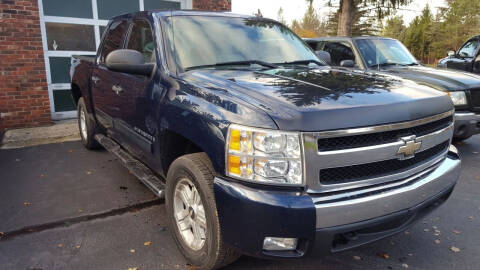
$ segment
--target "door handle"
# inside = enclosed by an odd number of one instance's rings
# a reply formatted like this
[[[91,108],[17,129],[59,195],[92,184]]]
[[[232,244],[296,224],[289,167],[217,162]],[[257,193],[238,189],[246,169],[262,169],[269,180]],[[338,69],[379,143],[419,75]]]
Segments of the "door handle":
[[[117,95],[122,92],[123,92],[123,88],[119,85],[114,85],[113,84],[112,89]]]
[[[101,79],[95,76],[92,76],[91,79],[94,84],[98,83],[100,80]]]

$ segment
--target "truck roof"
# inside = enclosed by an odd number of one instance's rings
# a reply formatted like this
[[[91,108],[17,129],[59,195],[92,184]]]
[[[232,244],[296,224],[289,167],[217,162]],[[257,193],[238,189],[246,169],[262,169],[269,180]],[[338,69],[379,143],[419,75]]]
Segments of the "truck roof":
[[[341,40],[348,41],[352,40],[371,39],[394,39],[392,38],[377,36],[335,36],[333,37],[324,37],[308,38],[304,38],[305,41],[324,41],[332,40],[336,41]]]
[[[185,10],[171,10],[159,9],[161,10],[156,10],[142,11],[124,14],[113,17],[109,20],[114,20],[130,18],[137,17],[145,17],[150,15],[155,14],[160,17],[181,16],[216,16],[221,17],[244,18],[260,18],[255,16],[249,15],[238,14],[230,12],[214,11]],[[264,18],[262,19],[269,20],[271,19]]]

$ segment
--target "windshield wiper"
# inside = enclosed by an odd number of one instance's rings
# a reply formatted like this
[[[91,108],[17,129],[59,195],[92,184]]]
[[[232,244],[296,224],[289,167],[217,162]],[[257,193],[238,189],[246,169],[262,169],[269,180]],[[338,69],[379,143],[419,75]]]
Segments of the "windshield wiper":
[[[377,66],[381,67],[390,66],[394,66],[399,65],[398,63],[388,62],[384,62],[382,63],[369,65],[369,67],[377,67]]]
[[[311,63],[315,64],[319,66],[323,66],[327,65],[317,60],[311,59],[307,60],[299,60],[287,62],[279,63],[275,63],[279,65],[285,64],[289,65],[288,64],[296,65],[295,64],[303,65],[307,65]]]
[[[375,67],[379,66],[383,67],[388,66],[412,66],[419,65],[418,63],[414,62],[406,64],[402,63],[388,62],[382,62],[384,63],[374,64],[373,64],[368,67]]]
[[[185,71],[187,71],[195,69],[209,68],[216,67],[227,66],[231,66],[242,65],[240,66],[246,65],[250,65],[254,64],[269,68],[275,68],[279,67],[275,64],[266,62],[259,60],[246,60],[244,61],[235,61],[216,63],[217,64],[204,65],[194,66],[185,68]]]

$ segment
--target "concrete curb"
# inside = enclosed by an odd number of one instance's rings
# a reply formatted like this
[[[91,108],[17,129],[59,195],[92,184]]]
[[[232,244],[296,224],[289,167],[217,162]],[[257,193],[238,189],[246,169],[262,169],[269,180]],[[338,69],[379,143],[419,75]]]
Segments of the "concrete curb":
[[[4,134],[0,149],[10,149],[19,148],[38,145],[80,140],[80,137],[76,118],[71,120],[57,121],[54,125],[41,127],[7,130]]]

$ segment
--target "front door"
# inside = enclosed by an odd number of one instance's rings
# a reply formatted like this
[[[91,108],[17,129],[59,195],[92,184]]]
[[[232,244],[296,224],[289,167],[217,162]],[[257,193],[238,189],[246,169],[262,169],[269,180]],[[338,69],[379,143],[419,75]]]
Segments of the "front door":
[[[118,93],[118,102],[119,116],[115,123],[115,128],[132,148],[130,150],[140,157],[148,159],[152,156],[153,148],[157,133],[157,121],[155,113],[155,107],[159,105],[155,100],[154,90],[159,90],[154,87],[154,84],[151,75],[147,76],[143,75],[127,74],[122,73],[120,82],[122,91]],[[144,56],[145,63],[156,64],[156,59],[155,46],[152,29],[148,21],[143,20],[134,20],[131,25],[130,33],[125,42],[125,48],[138,51]]]
[[[122,80],[123,75],[121,73],[109,70],[105,64],[105,60],[108,54],[113,51],[122,48],[125,36],[128,29],[128,23],[125,19],[121,21],[115,21],[110,24],[98,55],[96,64],[91,76],[91,82],[92,96],[95,103],[95,112],[97,119],[102,125],[108,129],[112,129],[113,125],[114,119],[119,118],[121,112],[119,106],[120,102],[119,91],[119,84]]]
[[[477,39],[473,39],[466,42],[457,53],[455,58],[450,59],[447,63],[447,68],[449,68],[468,71],[472,71],[472,67],[473,59],[479,47],[479,40]]]

